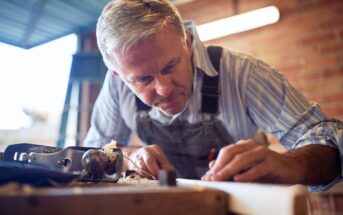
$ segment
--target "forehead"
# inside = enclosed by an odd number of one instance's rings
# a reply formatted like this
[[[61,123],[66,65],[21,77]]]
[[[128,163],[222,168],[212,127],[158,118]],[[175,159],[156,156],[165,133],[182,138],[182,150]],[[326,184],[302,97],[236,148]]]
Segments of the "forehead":
[[[155,34],[148,39],[140,42],[131,47],[124,53],[116,55],[118,65],[124,72],[137,71],[154,70],[165,65],[174,58],[177,58],[181,53],[184,48],[185,41],[181,35],[177,32],[173,26],[170,25],[165,27],[159,32]]]

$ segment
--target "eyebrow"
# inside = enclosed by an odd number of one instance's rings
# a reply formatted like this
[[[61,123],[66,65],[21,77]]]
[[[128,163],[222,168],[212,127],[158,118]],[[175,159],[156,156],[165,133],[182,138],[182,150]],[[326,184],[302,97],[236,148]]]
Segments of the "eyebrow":
[[[159,72],[164,71],[170,67],[175,65],[179,63],[181,60],[181,56],[177,56],[179,57],[176,57],[170,60]],[[137,81],[138,77],[139,78],[145,77],[150,75],[142,75],[140,76],[136,76],[132,79],[134,80],[125,79],[130,83],[133,83]]]
[[[181,61],[181,57],[180,56],[178,57],[173,59],[166,64],[161,71],[163,71],[167,69],[171,66],[173,66],[180,62]]]

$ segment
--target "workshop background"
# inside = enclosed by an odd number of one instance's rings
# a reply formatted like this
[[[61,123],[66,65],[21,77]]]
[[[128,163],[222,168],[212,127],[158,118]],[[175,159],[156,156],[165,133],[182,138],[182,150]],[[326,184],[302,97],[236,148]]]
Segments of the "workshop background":
[[[343,1],[338,0],[211,0],[175,1],[183,19],[192,19],[199,25],[226,17],[273,5],[280,10],[280,20],[276,23],[256,29],[212,40],[205,42],[209,45],[220,45],[242,51],[256,56],[284,73],[293,86],[302,92],[308,99],[319,103],[325,113],[332,117],[343,120]],[[23,132],[32,133],[32,128],[24,128],[12,131],[0,131],[0,143],[3,148],[5,145],[20,142],[31,142],[39,144],[46,144],[64,146],[81,144],[89,127],[90,116],[94,102],[100,89],[106,69],[102,63],[96,44],[94,28],[83,28],[71,33],[76,33],[78,37],[77,52],[73,57],[64,107],[60,112],[59,118],[53,130],[49,130],[49,135],[42,135],[42,132],[36,132],[35,136],[23,135]],[[80,3],[74,3],[74,7],[85,8],[81,0]],[[55,8],[62,13],[65,8]],[[104,5],[107,1],[101,1]],[[1,35],[7,33],[2,31]],[[101,11],[97,10],[98,15]]]

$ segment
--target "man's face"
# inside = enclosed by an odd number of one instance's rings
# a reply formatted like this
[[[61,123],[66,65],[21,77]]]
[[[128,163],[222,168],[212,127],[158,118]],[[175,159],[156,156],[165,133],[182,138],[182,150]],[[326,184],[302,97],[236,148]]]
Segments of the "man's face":
[[[192,72],[191,55],[192,51],[189,36],[186,42],[177,32],[172,25],[165,27],[159,32],[146,41],[138,43],[132,47],[124,54],[118,55],[114,54],[110,56],[111,62],[115,64],[118,69],[114,74],[118,74],[120,77],[139,98],[145,103],[158,108],[167,115],[174,115],[181,112],[184,108],[191,91],[193,73]]]

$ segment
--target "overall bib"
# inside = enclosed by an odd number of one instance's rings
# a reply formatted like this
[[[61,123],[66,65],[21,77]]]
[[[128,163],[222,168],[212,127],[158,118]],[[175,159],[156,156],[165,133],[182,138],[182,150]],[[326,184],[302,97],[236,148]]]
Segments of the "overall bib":
[[[151,108],[143,103],[136,97],[137,115],[137,132],[139,137],[147,144],[156,144],[160,146],[166,154],[168,158],[176,169],[178,177],[192,179],[198,179],[207,171],[210,160],[209,154],[215,150],[217,153],[223,147],[228,145],[233,142],[226,129],[221,121],[215,118],[218,110],[218,79],[219,75],[212,77],[204,75],[202,89],[202,109],[203,121],[198,123],[192,124],[182,120],[182,117],[178,117],[171,125],[165,125],[149,117],[148,112]],[[208,52],[212,63],[215,69],[219,72],[219,67],[222,50],[220,47],[208,47]]]

